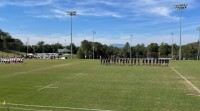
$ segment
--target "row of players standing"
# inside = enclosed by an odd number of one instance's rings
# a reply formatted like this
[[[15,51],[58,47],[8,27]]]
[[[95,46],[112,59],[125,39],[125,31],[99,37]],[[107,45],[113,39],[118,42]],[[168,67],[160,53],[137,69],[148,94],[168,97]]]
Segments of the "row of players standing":
[[[12,64],[19,63],[23,63],[24,58],[18,57],[14,57],[12,58],[0,58],[1,65],[2,64]]]
[[[104,65],[127,65],[131,66],[136,65],[148,65],[152,66],[150,65],[157,66],[168,66],[169,64],[169,59],[152,58],[141,58],[143,59],[137,58],[115,58],[111,59],[101,59],[101,64]]]

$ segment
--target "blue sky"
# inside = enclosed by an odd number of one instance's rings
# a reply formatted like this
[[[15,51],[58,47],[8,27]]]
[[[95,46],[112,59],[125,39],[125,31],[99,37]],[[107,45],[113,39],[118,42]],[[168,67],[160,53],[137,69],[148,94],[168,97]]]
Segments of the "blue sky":
[[[184,3],[188,5],[187,9],[183,10],[183,16],[182,20],[183,25],[182,34],[182,44],[186,44],[190,42],[194,42],[198,40],[198,32],[196,29],[196,27],[200,26],[200,1],[198,0],[0,0],[0,28],[3,30],[8,32],[15,38],[21,39],[25,43],[28,37],[30,44],[35,44],[39,41],[43,41],[46,43],[50,44],[59,42],[64,45],[66,40],[66,44],[69,45],[70,43],[70,17],[66,13],[66,11],[74,10],[77,12],[77,16],[73,17],[73,41],[76,45],[80,45],[80,42],[85,39],[92,41],[92,31],[95,30],[96,31],[95,40],[102,43],[107,45],[115,43],[119,44],[123,44],[130,41],[130,35],[133,35],[132,45],[135,45],[139,43],[143,43],[146,45],[152,42],[160,43],[165,42],[171,44],[171,33],[174,33],[174,42],[179,44],[179,18],[180,12],[175,9],[173,5],[180,4]]]

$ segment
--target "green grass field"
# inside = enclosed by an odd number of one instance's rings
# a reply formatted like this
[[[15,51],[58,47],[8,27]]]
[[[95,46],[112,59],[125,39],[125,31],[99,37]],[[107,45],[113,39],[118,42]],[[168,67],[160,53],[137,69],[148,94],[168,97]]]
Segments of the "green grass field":
[[[200,61],[171,61],[170,65],[181,74],[197,88],[197,90],[179,75],[170,67],[142,66],[108,66],[100,65],[100,61],[94,60],[25,60],[25,64],[0,64],[0,102],[6,101],[10,111],[196,111],[200,110],[200,92],[197,91],[200,89]],[[0,107],[0,111],[8,111],[5,105],[1,104]]]

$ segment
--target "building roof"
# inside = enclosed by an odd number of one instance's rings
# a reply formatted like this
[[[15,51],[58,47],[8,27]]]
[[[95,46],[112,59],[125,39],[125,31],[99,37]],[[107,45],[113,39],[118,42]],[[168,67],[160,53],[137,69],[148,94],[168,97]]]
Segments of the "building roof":
[[[70,50],[66,49],[58,49],[58,53],[67,53],[72,52]]]

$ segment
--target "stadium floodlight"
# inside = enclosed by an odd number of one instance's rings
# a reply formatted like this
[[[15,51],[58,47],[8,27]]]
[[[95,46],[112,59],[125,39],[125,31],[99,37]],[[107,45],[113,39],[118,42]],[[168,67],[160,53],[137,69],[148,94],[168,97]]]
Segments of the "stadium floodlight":
[[[173,48],[174,50],[173,45],[173,33],[171,33],[172,39],[172,47],[171,45],[172,49],[171,51],[173,51],[171,53],[172,57],[172,61],[174,57],[173,54],[174,56],[173,52],[174,54]]]
[[[174,5],[177,10],[180,10],[180,43],[179,54],[179,60],[181,60],[181,38],[182,28],[181,30],[182,26],[182,11],[181,10],[185,9],[186,7],[187,9],[187,5],[185,4],[180,4],[178,5]]]
[[[199,32],[198,47],[198,51],[197,60],[200,60],[199,56],[200,58],[200,27],[197,27],[197,29]]]
[[[133,35],[131,35],[130,38],[130,60],[132,57],[132,49],[131,51],[132,41]]]
[[[94,35],[97,33],[95,31],[91,31],[93,32],[93,61],[94,59]]]
[[[28,46],[29,38],[27,38],[27,42],[26,43],[27,46],[27,50],[26,59],[28,55]]]
[[[72,16],[76,16],[76,11],[68,11],[66,12],[70,17],[71,15],[71,60],[73,58],[72,53],[73,53],[72,44]]]

